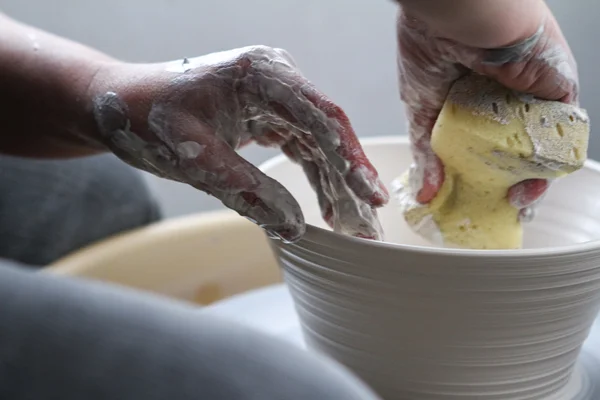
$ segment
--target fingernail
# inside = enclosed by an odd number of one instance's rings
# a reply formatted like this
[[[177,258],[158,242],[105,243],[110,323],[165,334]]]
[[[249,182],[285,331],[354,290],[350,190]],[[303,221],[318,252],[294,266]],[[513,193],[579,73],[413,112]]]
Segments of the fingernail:
[[[538,179],[529,179],[531,180],[524,181],[510,188],[508,193],[510,202],[514,207],[521,209],[529,206],[535,203],[545,192],[548,188],[549,184],[548,180]]]
[[[267,225],[263,224],[258,224],[258,222],[252,218],[246,216],[245,218],[249,221],[261,227],[270,239],[280,240],[286,244],[291,243],[298,240],[302,236],[292,230],[288,229],[281,229],[277,230],[276,228],[271,228]]]
[[[373,236],[369,236],[361,234],[356,234],[355,237],[361,238],[363,239],[374,240],[377,238]]]
[[[291,244],[296,242],[301,239],[305,232],[305,226],[301,226],[275,227],[276,228],[270,227],[262,226],[269,238],[279,240],[286,244]]]
[[[377,182],[377,190],[374,194],[373,196],[373,200],[371,201],[371,205],[377,207],[382,206],[388,203],[390,195],[388,190],[380,179]]]
[[[437,193],[437,189],[433,186],[426,183],[424,183],[423,187],[420,189],[416,197],[416,200],[421,204],[426,204],[433,200],[435,197]]]

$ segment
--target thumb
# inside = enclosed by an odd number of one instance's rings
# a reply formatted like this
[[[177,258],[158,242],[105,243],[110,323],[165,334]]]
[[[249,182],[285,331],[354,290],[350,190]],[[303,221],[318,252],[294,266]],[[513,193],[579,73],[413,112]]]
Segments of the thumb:
[[[216,197],[227,207],[237,212],[263,228],[271,238],[278,238],[287,242],[293,242],[298,240],[304,235],[306,228],[303,214],[298,203],[287,189],[275,180],[267,176],[256,167],[240,156],[230,146],[223,146],[217,151],[210,152],[215,159],[203,159],[201,169],[204,169],[206,164],[218,165],[217,168],[208,169],[204,170],[214,177],[211,185],[207,186],[205,181],[199,180],[187,181],[191,185]]]
[[[288,190],[278,182],[262,173],[259,169],[240,156],[230,145],[215,134],[211,127],[199,123],[193,118],[188,119],[181,117],[172,120],[161,128],[164,136],[174,143],[171,147],[177,154],[177,175],[179,180],[218,198],[226,206],[265,229],[270,236],[289,242],[294,242],[302,237],[306,229],[304,218],[300,206]]]

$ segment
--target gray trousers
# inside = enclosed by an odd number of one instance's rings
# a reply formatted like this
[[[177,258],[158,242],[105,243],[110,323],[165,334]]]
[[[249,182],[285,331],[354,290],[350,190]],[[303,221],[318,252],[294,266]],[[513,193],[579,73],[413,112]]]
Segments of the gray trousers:
[[[139,173],[111,155],[105,155],[62,161],[34,160],[0,155],[0,258],[9,259],[33,266],[43,266],[85,245],[122,231],[132,229],[156,221],[160,216],[159,208],[151,196]]]
[[[375,395],[339,365],[243,327],[205,315],[195,307],[100,283],[55,276],[33,270],[8,259],[40,266],[82,245],[110,234],[154,221],[158,215],[156,207],[137,174],[110,157],[97,157],[60,163],[33,162],[1,157],[0,162],[0,254],[5,260],[0,262],[0,399],[21,400],[92,400],[109,399],[142,400],[375,400]]]

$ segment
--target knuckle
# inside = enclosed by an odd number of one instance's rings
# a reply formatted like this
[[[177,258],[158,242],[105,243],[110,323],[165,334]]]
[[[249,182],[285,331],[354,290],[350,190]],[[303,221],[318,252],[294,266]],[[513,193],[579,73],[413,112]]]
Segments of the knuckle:
[[[294,59],[290,53],[286,50],[281,48],[275,48],[274,51],[280,56],[288,63],[292,66],[296,67],[296,63]]]
[[[274,66],[285,67],[286,69],[295,68],[295,63],[290,53],[283,49],[270,47],[265,45],[257,45],[249,48],[244,55],[244,57],[249,63],[252,69],[259,71],[273,71]]]
[[[277,53],[272,47],[264,45],[256,45],[248,48],[244,55],[247,58],[251,61],[255,62],[260,61],[268,61],[272,59]]]

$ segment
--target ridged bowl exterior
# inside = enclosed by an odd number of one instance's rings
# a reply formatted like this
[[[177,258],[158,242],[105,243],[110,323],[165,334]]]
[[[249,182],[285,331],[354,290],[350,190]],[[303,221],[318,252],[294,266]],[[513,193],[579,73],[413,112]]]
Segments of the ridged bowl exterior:
[[[582,345],[596,316],[600,295],[600,251],[526,259],[516,257],[488,260],[479,257],[439,256],[407,252],[397,261],[392,253],[374,259],[363,243],[345,251],[335,251],[308,239],[294,245],[279,247],[278,252],[308,345],[329,355],[351,368],[386,399],[546,399],[567,383]],[[324,260],[323,253],[331,257]]]
[[[393,243],[379,243],[341,236],[315,226],[309,226],[305,238],[294,244],[273,243],[297,309],[307,344],[343,363],[364,379],[386,400],[470,400],[571,400],[567,384],[583,343],[597,314],[600,300],[600,167],[590,162],[586,169],[555,183],[534,221],[526,229],[527,249],[514,251],[477,251],[442,249],[421,246],[401,222],[401,217],[391,204],[382,214],[382,221]],[[391,170],[393,154],[408,153],[407,141],[379,139],[362,145],[386,182],[390,182],[403,168]],[[262,169],[289,188],[289,182],[299,182],[301,171],[286,170],[284,160]],[[313,206],[303,187],[292,189],[311,221],[315,221],[316,199]]]

